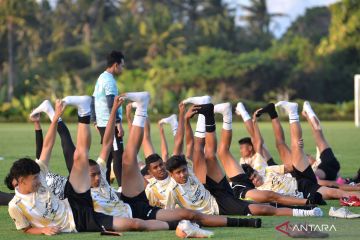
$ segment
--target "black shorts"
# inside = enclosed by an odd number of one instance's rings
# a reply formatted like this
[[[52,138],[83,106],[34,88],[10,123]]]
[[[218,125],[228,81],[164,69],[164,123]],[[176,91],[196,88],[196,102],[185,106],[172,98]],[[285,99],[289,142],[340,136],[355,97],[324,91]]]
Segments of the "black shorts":
[[[132,214],[133,218],[137,218],[141,219],[146,220],[156,219],[156,216],[157,212],[162,208],[150,206],[148,200],[146,196],[145,191],[143,191],[138,195],[134,197],[128,197],[121,194],[121,199],[126,203],[130,205],[132,212]]]
[[[232,183],[232,188],[234,196],[237,198],[243,199],[246,198],[246,193],[250,190],[254,189],[255,187],[252,183],[248,178],[246,174],[240,174],[230,178],[230,180]]]
[[[292,176],[296,179],[298,187],[298,191],[303,193],[304,198],[308,199],[309,198],[316,193],[320,186],[317,182],[317,180],[311,166],[309,166],[302,172],[293,167],[293,172],[291,172]]]
[[[318,167],[318,168],[324,171],[326,175],[326,176],[325,180],[335,181],[337,177],[338,173],[340,169],[340,165],[333,152],[331,148],[326,148],[320,155],[321,162]]]
[[[239,199],[234,196],[233,191],[230,186],[225,176],[218,184],[213,180],[207,176],[206,179],[206,184],[204,184],[205,188],[210,192],[212,196],[214,196],[219,207],[219,215],[247,215],[251,213],[248,207],[250,203]]]
[[[293,171],[291,173],[292,176],[298,180],[301,179],[305,179],[303,178],[310,180],[312,182],[317,184],[317,179],[310,165],[302,172],[296,169],[294,165],[293,167]]]
[[[303,197],[307,199],[313,197],[311,196],[315,195],[318,190],[321,186],[318,184],[313,182],[308,179],[304,178],[300,179],[297,179],[297,181],[298,191],[303,193]]]
[[[101,232],[102,230],[101,226],[104,226],[108,230],[113,230],[113,217],[111,216],[100,213],[96,213],[94,210],[90,189],[84,193],[76,193],[73,188],[69,180],[68,180],[65,186],[64,193],[64,197],[67,198],[72,210],[73,215],[76,228],[78,232]]]

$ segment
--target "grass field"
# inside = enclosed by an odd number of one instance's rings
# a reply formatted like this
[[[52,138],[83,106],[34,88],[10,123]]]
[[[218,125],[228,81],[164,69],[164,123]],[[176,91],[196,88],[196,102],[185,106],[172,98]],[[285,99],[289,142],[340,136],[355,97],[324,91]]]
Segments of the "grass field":
[[[325,224],[334,225],[336,231],[329,232],[331,239],[359,239],[359,235],[360,219],[356,220],[333,219],[328,217],[328,211],[331,206],[339,206],[338,200],[329,201],[327,206],[321,207],[326,217],[320,218],[269,217],[262,217],[263,221],[263,227],[259,229],[233,228],[215,228],[215,238],[220,239],[284,239],[288,238],[275,230],[275,226],[287,221],[294,223],[299,222],[306,222],[312,224]],[[341,164],[341,174],[344,176],[353,176],[360,166],[360,129],[356,129],[352,122],[324,122],[322,124],[327,138]],[[33,128],[31,123],[25,124],[10,124],[2,123],[0,126],[0,157],[4,158],[0,162],[0,179],[3,180],[9,169],[13,161],[20,157],[27,156],[34,158],[35,154],[35,138]],[[0,239],[44,239],[48,237],[44,236],[28,236],[16,231],[14,225],[7,212],[7,206],[0,206]],[[125,233],[123,238],[130,239],[176,239],[175,235],[173,231],[163,231],[159,232],[139,233]],[[67,175],[67,172],[61,151],[60,140],[57,139],[50,164],[50,168],[55,172]],[[271,126],[269,123],[259,123],[266,143],[276,162],[279,162],[277,154],[275,150]],[[232,151],[235,157],[239,159],[237,140],[241,137],[246,135],[243,125],[239,123],[234,123],[233,127],[234,131],[233,140]],[[305,141],[305,150],[309,153],[315,154],[315,145],[308,125],[303,120],[303,137]],[[100,237],[99,233],[83,233],[81,234],[63,234],[51,238],[55,239],[97,239]],[[93,128],[91,153],[90,156],[95,159],[100,149],[100,141],[98,133]],[[160,150],[159,141],[159,136],[157,127],[154,123],[152,126],[152,137],[156,149]],[[69,127],[74,138],[76,129],[76,124],[70,124]],[[289,131],[287,122],[283,122],[287,138]],[[0,185],[0,191],[9,191],[2,182]],[[360,208],[350,208],[354,213],[360,213]],[[170,140],[170,131],[166,128],[168,140]],[[169,149],[172,149],[173,143],[169,141]],[[218,134],[222,125],[218,124]],[[101,237],[107,239],[111,239],[116,237]],[[43,125],[43,129],[47,130],[47,125]]]

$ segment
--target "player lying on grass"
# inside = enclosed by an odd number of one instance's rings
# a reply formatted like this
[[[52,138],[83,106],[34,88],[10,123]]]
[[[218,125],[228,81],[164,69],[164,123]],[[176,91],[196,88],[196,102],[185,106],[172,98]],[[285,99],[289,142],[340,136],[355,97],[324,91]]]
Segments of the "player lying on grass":
[[[222,103],[214,106],[215,113],[223,114],[223,126],[221,132],[221,140],[217,152],[225,173],[232,183],[233,187],[234,195],[239,198],[252,200],[256,202],[263,203],[269,202],[272,203],[276,203],[284,205],[301,205],[312,204],[311,200],[295,197],[297,196],[287,196],[268,190],[259,190],[255,189],[252,183],[248,178],[241,166],[235,159],[231,153],[230,150],[232,135],[232,118],[231,103]],[[246,124],[248,129],[252,129],[252,134],[256,152],[260,152],[263,146],[263,142],[257,140],[262,138],[258,131],[256,131],[253,125],[253,121],[247,121]],[[260,153],[256,153],[256,161],[261,162],[265,162]],[[276,164],[274,167],[278,167]],[[239,184],[240,181],[243,184]]]
[[[93,163],[90,168],[91,186],[92,186],[91,191],[94,201],[95,210],[99,212],[104,212],[107,214],[114,216],[120,216],[130,217],[135,215],[140,218],[147,219],[153,217],[158,219],[162,218],[166,218],[166,220],[178,220],[186,218],[198,221],[204,225],[209,224],[205,220],[205,215],[182,209],[174,210],[162,210],[157,213],[158,209],[153,208],[148,205],[146,200],[142,198],[132,199],[134,201],[128,204],[122,202],[116,195],[117,194],[115,190],[111,188],[105,180],[105,162],[101,159],[106,159],[106,157],[109,153],[112,142],[114,131],[107,130],[104,138],[104,142],[101,154],[98,160],[99,166],[95,161],[89,160]],[[217,223],[221,226],[238,226],[239,223],[238,219],[231,219],[223,217],[213,218],[214,222],[209,225],[214,226],[218,226]],[[68,134],[66,142],[72,143],[70,134]],[[109,122],[114,123],[114,117]],[[115,116],[116,109],[114,110],[114,115]],[[55,185],[54,189],[58,189]],[[128,221],[132,223],[132,220]]]
[[[240,153],[241,157],[240,160],[240,164],[248,164],[256,170],[259,171],[268,166],[278,165],[274,161],[270,153],[266,147],[264,142],[261,148],[261,152],[257,152],[254,147],[252,143],[254,139],[254,129],[252,119],[246,109],[242,102],[238,102],[235,111],[236,114],[241,116],[244,123],[246,129],[250,136],[251,137],[244,137],[238,141],[240,149]]]
[[[166,206],[166,190],[170,182],[170,177],[165,168],[165,162],[158,154],[154,153],[146,157],[146,165],[149,172],[153,177],[149,181],[149,183],[146,187],[146,193],[151,205],[162,207]],[[281,204],[294,205],[304,205],[307,200],[283,196],[274,192],[253,190],[254,194],[256,197],[255,201],[259,199],[259,202],[276,202]],[[182,149],[184,134],[184,115],[185,109],[182,103],[179,106],[179,125],[173,115],[168,118],[163,119],[158,122],[164,122],[164,120],[169,120],[173,130],[175,125],[177,130],[175,134],[175,144],[173,155],[178,155],[182,154]],[[192,158],[192,151],[194,139],[192,130],[191,129],[190,120],[195,113],[198,107],[192,106],[185,115],[186,143],[186,150],[187,159]],[[163,124],[159,124],[160,131],[162,155],[167,156],[168,151],[166,139],[163,128]],[[221,146],[224,146],[225,137],[223,137],[221,141]],[[232,170],[233,166],[228,164],[228,169]],[[231,129],[229,138],[231,143]],[[224,149],[222,152],[229,151]],[[234,163],[238,165],[240,165],[236,162]],[[222,131],[227,131],[223,129]]]
[[[10,189],[16,180],[15,196],[9,204],[9,214],[14,221],[17,229],[22,229],[24,232],[32,234],[42,234],[53,235],[60,232],[102,231],[104,227],[118,231],[128,230],[132,228],[136,230],[162,230],[169,229],[170,223],[155,220],[149,221],[145,221],[138,219],[129,219],[118,217],[114,217],[99,213],[94,212],[93,204],[90,192],[90,183],[88,154],[91,138],[89,125],[90,121],[90,97],[85,97],[75,98],[70,101],[65,100],[66,104],[77,106],[79,118],[77,144],[74,154],[74,161],[69,178],[65,186],[64,195],[65,199],[61,200],[55,196],[49,189],[45,181],[45,177],[47,172],[52,148],[55,142],[57,121],[63,110],[62,104],[58,99],[54,117],[44,141],[44,145],[39,160],[34,161],[27,158],[20,159],[13,164],[6,179]]]
[[[352,191],[359,191],[360,188],[344,184],[340,185],[334,181],[322,180],[321,179],[327,178],[335,180],[340,166],[326,140],[324,136],[318,119],[308,102],[305,101],[302,113],[305,116],[312,127],[313,136],[314,136],[317,148],[321,152],[319,160],[315,161],[315,159],[309,155],[307,156],[311,162],[316,175],[318,176],[318,184],[326,186],[337,186],[343,190]],[[264,143],[258,151],[256,151],[253,145],[254,137],[254,130],[251,122],[250,117],[243,104],[239,102],[236,108],[236,113],[242,116],[247,130],[252,138],[244,138],[239,140],[241,156],[243,156],[240,161],[241,164],[248,164],[260,174],[264,177],[265,169],[272,160],[271,156]],[[311,117],[307,117],[307,112],[308,112]],[[323,161],[320,160],[322,157]],[[320,169],[317,167],[320,166]],[[263,139],[261,139],[262,143]]]
[[[217,104],[214,108],[215,112],[223,114],[223,127],[221,131],[221,140],[218,149],[218,155],[221,161],[226,174],[231,179],[235,180],[238,178],[245,180],[253,188],[247,188],[243,193],[243,198],[251,199],[256,202],[263,203],[270,202],[285,205],[305,205],[308,201],[305,199],[301,199],[294,197],[286,196],[270,191],[263,191],[255,189],[253,185],[244,172],[239,163],[234,158],[230,152],[230,148],[232,135],[232,117],[231,106],[228,102],[223,104]],[[146,161],[150,172],[154,177],[150,182],[146,189],[147,189],[147,195],[151,203],[163,206],[166,204],[165,194],[167,186],[170,180],[169,176],[166,172],[163,160],[161,159],[159,155],[154,155]],[[190,118],[196,113],[196,107],[192,106],[185,116],[185,122],[187,149],[189,149],[189,143],[193,143],[194,139],[190,123]],[[165,136],[163,136],[162,144],[167,146]],[[197,125],[198,127],[197,131],[203,131],[199,129],[201,118],[199,115],[200,120]],[[234,189],[242,189],[239,185]],[[181,129],[182,124],[179,124],[179,129]],[[181,121],[181,116],[178,120]]]
[[[246,219],[228,218],[221,216],[211,216],[203,214],[199,212],[186,209],[170,209],[166,210],[158,207],[150,207],[149,202],[146,197],[145,192],[145,188],[143,179],[141,175],[139,167],[138,168],[136,157],[138,149],[136,153],[132,152],[132,158],[131,172],[133,172],[134,176],[127,178],[132,180],[130,181],[123,181],[123,187],[122,198],[126,192],[126,184],[132,182],[132,191],[137,190],[139,199],[141,196],[141,201],[146,202],[148,208],[152,209],[150,216],[154,216],[157,219],[170,219],[174,220],[181,216],[188,219],[196,221],[205,226],[242,227],[240,226],[249,227],[261,227],[261,219]],[[142,142],[144,151],[147,161],[149,161],[155,154],[151,141],[149,123],[146,118],[140,122],[142,125],[141,129],[144,134],[138,141],[137,145],[139,149]],[[139,116],[139,105],[136,106],[135,116],[130,129],[130,134],[135,129],[139,129],[139,126],[134,124]],[[127,147],[125,149],[125,153],[127,148],[133,146],[134,144],[127,143]],[[182,115],[184,111],[180,104],[180,115]],[[127,162],[128,157],[124,155],[124,162]],[[127,166],[123,166],[123,169],[127,169]],[[129,135],[133,137],[133,134]],[[135,178],[135,174],[138,176]],[[128,196],[124,197],[128,199]]]
[[[61,200],[50,191],[45,181],[45,177],[48,170],[48,165],[51,153],[56,137],[56,129],[58,120],[63,110],[63,103],[59,100],[57,101],[55,115],[45,138],[44,144],[39,160],[34,161],[27,158],[20,159],[14,162],[6,179],[6,181],[10,188],[14,185],[14,180],[16,181],[15,196],[9,204],[9,214],[14,221],[17,229],[22,230],[27,233],[53,235],[61,232],[102,231],[104,227],[108,229],[113,229],[117,231],[132,230],[164,230],[176,227],[174,223],[155,220],[146,221],[139,219],[133,219],[118,217],[114,217],[100,213],[94,211],[93,204],[90,192],[90,183],[88,153],[90,145],[91,139],[89,124],[90,122],[90,97],[73,97],[64,99],[65,104],[77,106],[79,118],[77,144],[74,154],[74,160],[68,181],[65,186],[64,195],[65,199]],[[122,103],[118,98],[117,107]]]
[[[323,187],[317,184],[317,181],[314,173],[303,150],[302,130],[299,121],[299,116],[297,112],[297,104],[282,101],[277,104],[289,114],[291,139],[291,149],[286,145],[283,131],[275,109],[274,104],[270,104],[254,113],[254,118],[255,122],[254,127],[255,131],[259,131],[256,122],[256,116],[258,117],[264,113],[268,113],[271,118],[277,147],[280,157],[284,164],[277,167],[274,166],[266,168],[265,178],[248,165],[243,167],[257,189],[270,190],[293,196],[299,195],[299,193],[308,198],[315,199],[315,203],[320,204],[325,204],[322,199],[337,199],[354,195],[358,196],[358,193],[351,193],[338,189]],[[292,177],[286,174],[287,172],[291,173]]]
[[[352,185],[341,183],[339,184],[336,180],[339,175],[340,165],[333,152],[324,135],[322,127],[320,124],[320,121],[311,107],[310,103],[306,100],[303,105],[302,115],[306,118],[311,128],[313,137],[315,141],[318,154],[317,155],[316,159],[308,154],[308,158],[316,176],[318,180],[318,184],[325,186],[334,186],[338,187],[343,190],[352,191],[360,191],[360,186]]]
[[[39,160],[34,161],[30,159],[25,158],[17,160],[13,165],[7,178],[7,184],[11,186],[16,179],[15,197],[9,204],[9,214],[14,221],[17,229],[21,229],[27,233],[52,235],[61,232],[92,231],[101,231],[101,225],[106,225],[110,223],[109,219],[114,220],[111,224],[114,229],[119,230],[123,229],[123,218],[115,218],[102,214],[94,212],[93,205],[90,193],[90,184],[88,154],[91,138],[89,125],[90,119],[90,97],[81,97],[81,99],[77,104],[79,118],[77,144],[74,154],[74,161],[69,178],[65,186],[64,194],[65,200],[60,200],[52,194],[45,181],[45,177],[48,171],[48,165],[56,136],[56,129],[59,118],[63,110],[63,103],[58,100],[56,106],[55,115],[46,135],[43,148]]]
[[[249,214],[258,215],[285,215],[287,216],[322,215],[321,209],[317,208],[313,210],[304,210],[284,208],[279,209],[266,205],[252,204],[235,198],[225,176],[222,172],[215,155],[216,149],[215,127],[213,105],[209,103],[205,104],[199,105],[192,115],[197,113],[205,115],[206,125],[211,127],[205,127],[205,121],[198,127],[196,134],[193,159],[194,163],[194,171],[197,176],[187,167],[188,163],[183,155],[175,155],[169,158],[166,165],[171,177],[170,182],[162,195],[166,200],[165,208],[174,208],[177,204],[181,207],[195,210],[210,214],[232,214],[245,215]],[[158,159],[160,169],[163,164],[161,159]],[[200,181],[206,182],[205,187]],[[205,146],[205,157],[204,154],[204,144]],[[203,132],[200,128],[204,128]]]

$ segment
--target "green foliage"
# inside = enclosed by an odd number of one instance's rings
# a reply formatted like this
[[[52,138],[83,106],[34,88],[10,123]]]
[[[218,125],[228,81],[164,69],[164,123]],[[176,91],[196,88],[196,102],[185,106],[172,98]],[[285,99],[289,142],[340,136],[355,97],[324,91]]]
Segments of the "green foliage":
[[[28,115],[15,109],[16,105],[12,100],[5,104],[10,86],[14,87],[14,94],[22,107],[25,97],[34,96],[32,104],[36,104],[47,98],[53,100],[68,95],[92,94],[95,81],[106,65],[106,54],[113,49],[122,50],[125,54],[126,69],[117,80],[120,91],[149,91],[153,97],[150,108],[157,114],[167,114],[177,108],[177,103],[183,98],[194,95],[211,94],[215,102],[226,101],[236,102],[240,99],[258,102],[276,101],[280,99],[305,99],[322,103],[328,102],[334,104],[352,100],[353,96],[353,75],[360,72],[360,46],[358,41],[360,24],[360,1],[346,0],[340,1],[329,8],[321,7],[310,9],[296,20],[281,39],[274,39],[269,24],[284,15],[280,13],[268,13],[266,1],[258,0],[250,1],[248,6],[240,6],[249,14],[241,20],[247,22],[246,26],[235,26],[235,12],[224,0],[178,1],[148,1],[128,0],[117,2],[110,0],[92,1],[74,0],[59,0],[53,9],[47,1],[4,1],[1,6],[0,29],[0,92],[0,115],[7,119],[13,118],[23,119]],[[12,35],[14,40],[12,47],[14,64],[8,62],[8,27],[9,15],[13,21]],[[8,81],[10,64],[14,72],[13,82]],[[349,118],[347,113],[339,114],[340,118]],[[336,114],[331,114],[335,118],[339,118]]]

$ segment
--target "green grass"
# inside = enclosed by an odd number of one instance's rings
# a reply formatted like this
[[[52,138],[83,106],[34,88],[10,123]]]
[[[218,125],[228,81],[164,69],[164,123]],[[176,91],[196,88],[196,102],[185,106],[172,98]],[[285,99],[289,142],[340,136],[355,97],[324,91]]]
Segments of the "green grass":
[[[297,222],[305,222],[315,224],[334,224],[337,231],[330,232],[331,239],[358,239],[358,228],[360,225],[360,220],[354,220],[334,219],[326,217],[330,206],[339,206],[338,200],[329,201],[327,206],[322,207],[326,216],[321,218],[266,217],[262,217],[263,221],[263,227],[259,229],[233,228],[214,228],[216,239],[286,239],[287,237],[282,235],[275,230],[276,226],[286,221]],[[359,167],[359,162],[360,150],[359,146],[360,138],[360,129],[356,129],[352,122],[324,122],[322,124],[327,138],[341,164],[341,174],[344,176],[351,176],[356,172]],[[34,158],[35,154],[35,138],[32,126],[29,122],[28,124],[0,124],[0,157],[4,158],[0,163],[0,180],[4,179],[13,161],[20,157],[27,156]],[[26,237],[21,232],[17,232],[13,223],[8,215],[6,206],[0,206],[0,239],[18,239]],[[175,235],[173,231],[163,231],[159,232],[139,233],[125,233],[123,238],[130,239],[176,239]],[[59,139],[58,138],[53,153],[50,167],[53,171],[66,175],[67,172],[63,158]],[[268,147],[276,162],[279,162],[277,153],[274,147],[274,141],[270,123],[259,123]],[[234,134],[233,139],[232,152],[236,158],[239,158],[237,140],[241,137],[247,135],[242,124],[238,123],[234,123]],[[315,149],[314,142],[308,125],[303,122],[303,135],[305,142],[305,150],[309,153],[315,154]],[[63,234],[51,238],[57,239],[95,239],[99,238],[99,233],[83,233],[79,234]],[[100,148],[100,141],[98,133],[93,128],[91,154],[91,158],[96,158]],[[155,123],[152,126],[152,137],[156,149],[160,150],[159,141],[159,135]],[[69,127],[73,137],[75,138],[76,128],[76,124],[70,124]],[[172,149],[173,143],[170,141],[171,137],[169,129],[166,130],[169,142],[169,149]],[[32,236],[26,235],[27,239],[39,238],[43,240],[47,236]],[[288,124],[284,121],[285,135],[289,138]],[[0,184],[0,191],[10,191],[2,184]],[[351,208],[353,212],[360,213],[360,208]],[[111,239],[116,237],[103,237],[107,239]],[[221,127],[218,123],[218,134]],[[42,127],[47,130],[47,124]]]

